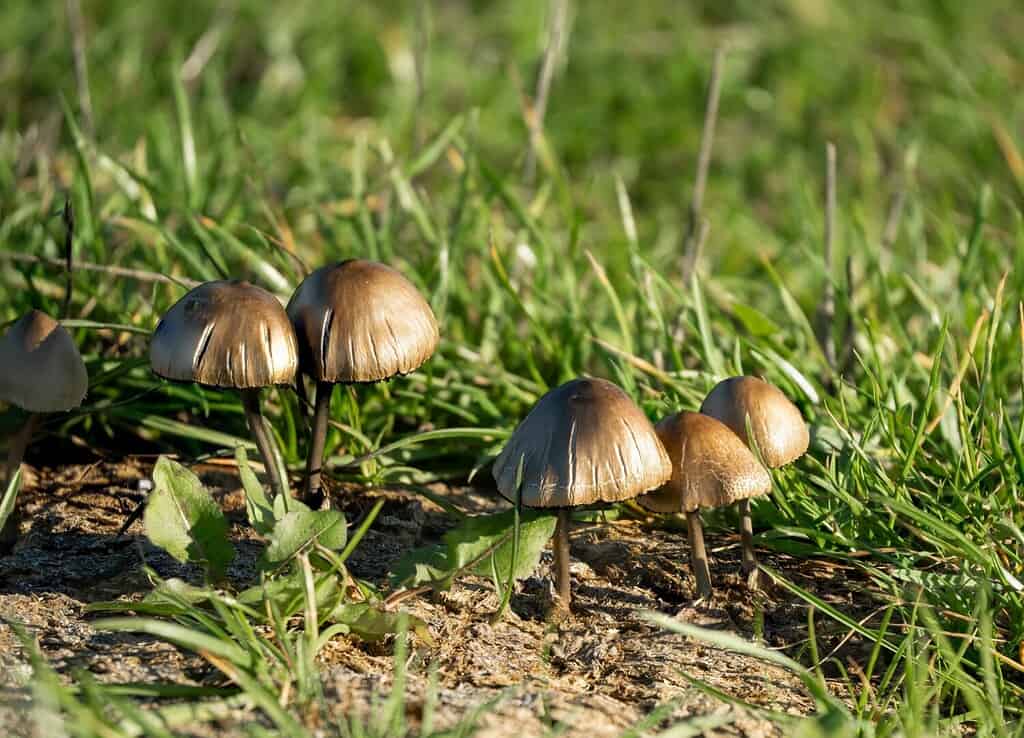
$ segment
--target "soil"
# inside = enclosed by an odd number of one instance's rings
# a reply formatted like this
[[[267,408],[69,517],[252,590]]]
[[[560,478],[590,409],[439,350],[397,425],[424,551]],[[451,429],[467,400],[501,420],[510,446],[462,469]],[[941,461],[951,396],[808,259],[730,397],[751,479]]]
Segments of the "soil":
[[[581,524],[573,533],[574,616],[551,618],[550,552],[532,576],[522,582],[503,621],[491,624],[498,600],[488,580],[465,576],[448,592],[411,598],[402,605],[428,625],[433,643],[416,642],[407,687],[410,720],[415,722],[428,690],[427,663],[437,668],[435,728],[457,723],[485,704],[477,721],[480,736],[524,738],[554,734],[595,737],[620,735],[664,704],[670,717],[711,716],[706,736],[782,736],[781,729],[754,710],[727,706],[693,684],[695,678],[757,707],[804,715],[815,706],[797,678],[784,670],[659,629],[642,616],[650,610],[752,639],[757,631],[765,644],[797,656],[807,641],[807,606],[778,586],[755,594],[739,576],[738,535],[709,533],[715,595],[709,602],[697,603],[684,534],[649,521],[619,520]],[[143,496],[138,487],[151,468],[152,459],[131,459],[27,471],[21,504],[26,511],[17,548],[0,561],[0,619],[25,625],[57,672],[67,678],[82,669],[101,682],[207,683],[215,674],[202,658],[147,637],[95,631],[84,608],[91,601],[139,597],[149,589],[142,562],[163,576],[196,579],[198,573],[148,544],[138,521],[119,539],[115,534]],[[380,516],[349,562],[354,575],[384,584],[390,566],[409,548],[435,542],[452,522],[440,507],[411,489],[342,489],[334,500],[353,522],[379,498],[387,500]],[[323,685],[338,718],[374,710],[375,700],[389,691],[394,667],[389,646],[336,638],[323,652]],[[878,603],[856,571],[829,561],[805,560],[761,552],[762,561],[855,619],[869,615]],[[228,512],[238,555],[228,576],[241,586],[253,579],[260,544],[246,523],[243,497],[233,468],[209,465],[194,467]],[[0,734],[32,735],[23,714],[29,699],[25,685],[31,673],[13,628],[0,621]],[[469,513],[496,511],[506,506],[492,491],[437,486],[431,490]],[[846,659],[859,659],[857,640],[819,620],[819,650]],[[254,715],[226,714],[215,724],[194,726],[187,735],[236,735]]]

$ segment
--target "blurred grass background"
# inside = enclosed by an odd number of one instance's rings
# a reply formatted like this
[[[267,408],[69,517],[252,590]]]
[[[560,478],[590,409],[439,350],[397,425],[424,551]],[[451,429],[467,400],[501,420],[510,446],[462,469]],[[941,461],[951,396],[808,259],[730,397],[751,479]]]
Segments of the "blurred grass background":
[[[778,479],[773,501],[755,506],[762,546],[841,558],[864,568],[908,624],[921,596],[960,616],[943,627],[970,635],[981,603],[998,636],[998,696],[1020,702],[1024,542],[1021,289],[1024,99],[1024,8],[996,0],[641,2],[609,0],[571,5],[565,50],[555,67],[535,180],[525,176],[532,103],[551,18],[551,3],[538,1],[413,3],[85,2],[77,33],[63,5],[8,0],[0,8],[0,321],[7,323],[32,306],[58,313],[64,286],[60,268],[30,259],[62,257],[59,209],[69,192],[79,216],[76,260],[143,271],[139,279],[78,270],[72,318],[94,381],[85,410],[47,424],[55,439],[98,450],[201,453],[230,448],[247,435],[237,398],[159,382],[147,372],[145,334],[184,289],[166,279],[248,278],[286,297],[307,266],[356,255],[389,261],[428,293],[442,323],[442,349],[422,371],[393,383],[336,395],[330,450],[337,463],[398,440],[398,445],[354,476],[375,481],[462,480],[486,460],[544,390],[583,371],[610,376],[625,385],[652,416],[698,405],[703,394],[727,373],[755,372],[782,386],[800,405],[815,434],[810,458]],[[710,230],[695,281],[683,281],[680,266],[712,57],[727,45],[717,130],[703,213]],[[853,350],[841,379],[827,366],[811,326],[823,288],[831,281],[838,297],[831,337]],[[822,258],[824,154],[828,140],[838,147],[837,254],[829,272]],[[297,469],[306,443],[300,407],[291,393],[275,392],[270,407],[288,461]],[[959,677],[938,681],[936,703],[955,705],[966,688]],[[937,674],[953,674],[964,665],[936,646]],[[77,36],[88,71],[88,95],[73,47]],[[0,422],[11,429],[20,417],[11,409]]]

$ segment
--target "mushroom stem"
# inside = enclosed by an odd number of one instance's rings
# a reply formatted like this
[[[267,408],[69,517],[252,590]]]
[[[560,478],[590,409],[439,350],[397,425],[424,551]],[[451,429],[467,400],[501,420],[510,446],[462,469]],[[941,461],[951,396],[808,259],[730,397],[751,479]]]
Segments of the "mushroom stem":
[[[754,550],[753,541],[752,519],[749,499],[744,499],[738,502],[738,509],[740,517],[740,525],[742,548],[742,559],[741,570],[744,575],[748,575],[757,570],[757,562]]]
[[[560,606],[568,610],[571,605],[571,589],[569,563],[570,550],[569,543],[569,530],[571,523],[571,510],[567,507],[562,507],[557,510],[557,521],[553,543],[556,587],[557,594]]]
[[[701,599],[709,597],[712,593],[712,587],[707,555],[705,549],[702,525],[699,510],[693,510],[686,513],[688,525],[691,554],[691,566],[697,582],[698,595]]]
[[[7,468],[5,486],[10,483],[21,464],[26,450],[39,423],[40,417],[39,413],[30,413],[22,427],[18,430],[12,438],[8,453]]]
[[[260,389],[244,389],[240,391],[243,402],[244,411],[255,442],[263,460],[271,487],[275,495],[288,495],[289,491],[285,480],[281,479],[268,429],[260,405]]]
[[[40,415],[36,413],[30,413],[24,424],[12,437],[8,453],[7,468],[4,484],[0,491],[0,495],[4,492],[19,469],[25,453],[33,434],[39,423]],[[7,550],[12,547],[17,537],[19,515],[16,506],[0,530],[0,550]]]
[[[325,500],[321,490],[321,480],[323,460],[329,416],[331,399],[334,387],[333,383],[321,381],[317,383],[311,433],[311,440],[306,469],[306,483],[304,495],[304,502],[315,508],[320,507]]]

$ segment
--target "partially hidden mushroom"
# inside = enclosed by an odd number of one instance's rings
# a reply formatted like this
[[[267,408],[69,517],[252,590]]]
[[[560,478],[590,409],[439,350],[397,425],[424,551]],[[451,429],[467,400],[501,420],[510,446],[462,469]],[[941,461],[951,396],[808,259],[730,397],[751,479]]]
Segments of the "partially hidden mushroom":
[[[154,373],[169,380],[196,383],[207,387],[236,390],[240,392],[247,421],[264,463],[274,494],[289,494],[287,480],[281,477],[273,450],[269,429],[262,413],[260,401],[260,389],[276,386],[293,385],[298,367],[298,350],[295,334],[282,304],[269,292],[248,282],[231,280],[207,282],[193,289],[172,306],[162,318],[153,334],[150,346],[150,362]]]
[[[14,323],[0,341],[0,400],[21,408],[28,413],[27,419],[11,440],[7,459],[6,481],[0,490],[5,489],[18,470],[42,414],[67,412],[80,406],[88,389],[88,375],[82,358],[70,334],[55,320],[41,311],[33,310]],[[0,548],[13,544],[17,528],[17,514],[12,514],[0,535]]]
[[[645,414],[617,385],[603,379],[584,378],[573,380],[550,391],[542,397],[516,429],[494,463],[493,475],[500,493],[510,501],[534,508],[552,508],[558,511],[554,542],[556,590],[561,606],[568,610],[571,603],[569,564],[569,534],[572,508],[628,500],[659,486],[671,478],[672,468],[669,457]]]
[[[321,478],[331,398],[335,384],[375,383],[409,373],[420,367],[434,352],[439,341],[438,325],[430,306],[413,284],[394,268],[373,261],[352,259],[319,268],[306,277],[296,290],[286,309],[299,341],[301,372],[317,381],[304,497],[309,504],[316,506],[322,503]]]
[[[725,379],[714,387],[702,403],[701,413],[718,419],[732,430],[770,468],[777,468],[790,463],[804,454],[809,446],[809,434],[807,426],[799,410],[779,388],[756,377],[740,376]],[[742,546],[742,572],[752,576],[758,567],[753,546],[753,533],[749,499],[743,499],[739,504]]]
[[[668,482],[657,490],[639,498],[640,504],[655,512],[685,513],[688,525],[692,569],[696,580],[699,598],[707,598],[713,592],[700,515],[700,509],[718,508],[769,492],[771,484],[770,476],[736,434],[722,423],[708,416],[692,412],[681,412],[664,419],[657,424],[656,431],[671,460],[672,474]]]

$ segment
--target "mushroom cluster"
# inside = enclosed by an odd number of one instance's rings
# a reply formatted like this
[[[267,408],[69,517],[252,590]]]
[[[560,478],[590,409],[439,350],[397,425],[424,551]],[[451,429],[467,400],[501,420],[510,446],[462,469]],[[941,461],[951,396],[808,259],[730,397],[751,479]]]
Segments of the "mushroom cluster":
[[[754,553],[750,500],[771,491],[770,470],[792,462],[807,450],[810,435],[799,410],[779,389],[755,377],[729,377],[711,389],[698,412],[680,411],[653,424],[621,388],[604,379],[577,378],[547,392],[514,431],[492,467],[499,493],[517,505],[557,511],[553,545],[557,603],[568,610],[571,600],[569,536],[573,509],[634,499],[652,512],[686,514],[692,567],[701,599],[711,594],[712,586],[699,511],[736,504],[741,522],[742,570],[756,587],[757,560]],[[164,314],[151,337],[151,370],[163,379],[240,392],[245,416],[275,495],[291,495],[290,483],[275,450],[272,431],[261,410],[261,389],[276,387],[301,388],[303,374],[316,383],[303,497],[314,508],[329,504],[321,480],[333,386],[381,382],[416,370],[434,353],[439,341],[439,327],[429,304],[406,277],[387,265],[353,258],[319,268],[304,278],[285,307],[274,295],[245,281],[230,280],[206,282],[189,291]],[[30,414],[10,445],[7,478],[14,477],[41,413],[64,412],[81,405],[89,378],[72,338],[56,320],[34,310],[13,324],[0,341],[0,400],[23,408]],[[13,536],[10,524],[0,535],[0,545]]]
[[[296,386],[303,373],[317,382],[304,499],[317,508],[325,502],[320,480],[333,384],[375,382],[413,371],[430,357],[439,341],[438,325],[428,304],[409,281],[390,266],[354,258],[315,270],[299,285],[286,308],[272,294],[245,281],[213,281],[196,286],[169,309],[158,324],[149,347],[152,372],[165,379],[239,391],[251,433],[262,458],[275,495],[290,495],[290,486],[277,461],[270,430],[260,407],[260,390],[276,386]]]
[[[493,475],[500,493],[515,504],[558,510],[554,542],[556,590],[560,606],[568,609],[571,602],[569,567],[569,532],[572,508],[637,498],[641,505],[656,513],[685,513],[688,525],[692,567],[700,599],[711,595],[712,585],[699,510],[739,504],[744,570],[754,587],[757,568],[753,547],[749,499],[769,493],[772,483],[768,470],[793,461],[807,450],[809,435],[799,411],[778,388],[754,377],[733,377],[718,384],[705,399],[700,413],[683,411],[662,419],[655,427],[620,387],[601,379],[576,379],[546,393],[518,426],[493,465]]]

